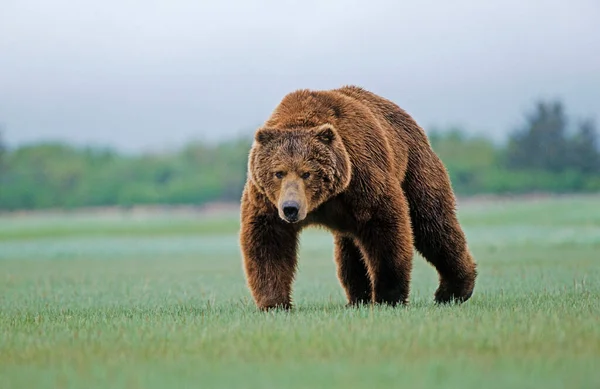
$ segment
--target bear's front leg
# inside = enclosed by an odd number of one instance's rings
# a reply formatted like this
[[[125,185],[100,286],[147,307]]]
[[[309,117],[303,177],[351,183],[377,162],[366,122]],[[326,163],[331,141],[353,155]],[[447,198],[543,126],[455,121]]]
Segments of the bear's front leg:
[[[372,299],[374,303],[394,305],[408,303],[413,252],[413,241],[407,204],[403,194],[399,193],[386,198],[370,220],[360,226],[359,231],[359,240],[366,262],[373,289]]]
[[[353,306],[371,303],[372,289],[371,283],[366,265],[363,260],[363,255],[353,239],[342,235],[335,235],[334,240],[334,258],[337,265],[337,272],[339,280],[345,290],[349,306]]]
[[[244,268],[249,288],[256,304],[262,311],[272,308],[280,308],[287,309],[291,308],[291,289],[296,269],[297,257],[297,238],[298,234],[294,227],[282,221],[275,215],[257,213],[256,210],[247,209],[242,214],[241,232],[240,237]]]

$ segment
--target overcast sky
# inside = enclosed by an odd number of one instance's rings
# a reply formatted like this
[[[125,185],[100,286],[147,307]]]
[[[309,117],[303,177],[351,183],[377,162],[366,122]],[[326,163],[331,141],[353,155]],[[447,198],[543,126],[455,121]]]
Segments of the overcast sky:
[[[136,1],[0,0],[0,119],[9,145],[60,138],[78,144],[91,143],[114,146],[131,151],[176,147],[191,139],[216,140],[240,134],[249,134],[267,117],[286,92],[299,88],[332,88],[345,84],[357,84],[394,100],[426,127],[460,125],[471,132],[488,134],[498,139],[517,126],[536,98],[562,98],[571,114],[600,118],[600,0],[381,1],[315,0],[291,1]]]

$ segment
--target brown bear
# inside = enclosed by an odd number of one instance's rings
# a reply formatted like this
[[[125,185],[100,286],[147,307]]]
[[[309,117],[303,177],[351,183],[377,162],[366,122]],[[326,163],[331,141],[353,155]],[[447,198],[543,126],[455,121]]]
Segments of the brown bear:
[[[291,290],[297,263],[298,236],[302,229],[311,225],[321,225],[333,233],[338,278],[345,290],[349,305],[368,303],[397,305],[408,303],[413,247],[438,270],[440,281],[434,300],[439,303],[467,301],[472,295],[477,274],[476,266],[455,213],[455,198],[446,169],[431,147],[424,131],[405,111],[392,102],[360,87],[345,86],[338,89],[324,91],[298,90],[285,96],[266,121],[256,132],[248,160],[248,177],[241,200],[241,223],[240,240],[245,274],[254,301],[260,309],[291,308]]]

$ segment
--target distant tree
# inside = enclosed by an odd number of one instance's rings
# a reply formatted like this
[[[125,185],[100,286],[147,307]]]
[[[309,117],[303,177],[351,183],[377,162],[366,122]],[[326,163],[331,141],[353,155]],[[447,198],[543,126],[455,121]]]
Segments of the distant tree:
[[[8,150],[3,138],[3,128],[0,124],[0,176],[4,170],[4,167]]]
[[[549,103],[539,102],[535,110],[527,116],[525,127],[510,135],[506,156],[506,161],[509,168],[516,169],[525,169],[544,170],[552,172],[561,172],[568,166],[568,159],[567,120],[562,103],[557,101]]]
[[[2,153],[6,151],[6,146],[4,142],[3,136],[4,132],[4,127],[1,123],[0,125],[0,153]]]
[[[596,173],[600,173],[600,152],[598,148],[598,136],[595,123],[592,119],[587,119],[580,122],[578,130],[571,140],[569,154],[570,159],[569,163],[574,169],[587,174]]]

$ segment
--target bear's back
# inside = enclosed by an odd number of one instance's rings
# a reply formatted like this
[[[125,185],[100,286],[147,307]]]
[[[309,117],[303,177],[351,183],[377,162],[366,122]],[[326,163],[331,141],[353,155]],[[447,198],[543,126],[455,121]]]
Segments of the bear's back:
[[[284,131],[306,127],[314,127],[327,123],[335,126],[349,152],[355,166],[367,166],[370,171],[387,171],[398,176],[403,176],[407,164],[411,148],[426,139],[422,131],[411,117],[394,103],[376,94],[358,86],[348,85],[336,89],[326,90],[316,90],[302,89],[291,92],[284,97],[265,123],[266,127],[278,128]]]

